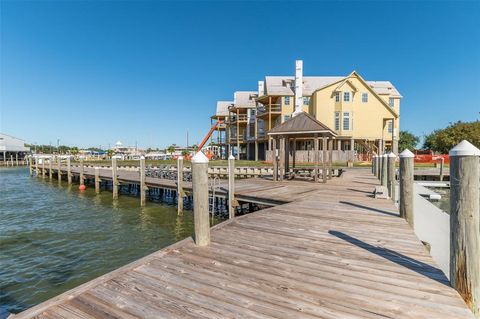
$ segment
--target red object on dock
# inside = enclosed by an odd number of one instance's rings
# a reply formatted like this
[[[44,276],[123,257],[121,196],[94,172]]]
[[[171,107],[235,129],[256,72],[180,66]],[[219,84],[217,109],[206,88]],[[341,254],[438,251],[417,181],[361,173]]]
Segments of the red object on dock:
[[[86,187],[85,185],[80,185],[79,188],[79,190],[83,191],[84,189],[85,191]]]

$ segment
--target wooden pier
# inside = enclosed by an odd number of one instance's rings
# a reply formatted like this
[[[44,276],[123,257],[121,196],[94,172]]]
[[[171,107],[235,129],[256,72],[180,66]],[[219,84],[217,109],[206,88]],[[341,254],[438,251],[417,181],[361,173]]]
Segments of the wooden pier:
[[[352,169],[325,184],[290,181],[275,182],[257,179],[236,181],[235,195],[260,201],[267,199],[277,201],[279,205],[229,220],[212,228],[210,246],[198,247],[188,238],[40,304],[19,314],[13,318],[298,318],[446,318],[474,318],[457,291],[450,287],[448,279],[436,266],[429,254],[406,221],[398,216],[398,211],[391,201],[374,199],[371,194],[378,182],[368,169]],[[119,180],[126,182],[138,179],[138,172],[119,172]],[[175,181],[155,181],[146,177],[147,185],[159,185],[175,187]],[[111,177],[111,170],[100,170],[101,179]],[[95,171],[85,168],[84,176],[94,176]],[[183,188],[191,187],[188,182]]]

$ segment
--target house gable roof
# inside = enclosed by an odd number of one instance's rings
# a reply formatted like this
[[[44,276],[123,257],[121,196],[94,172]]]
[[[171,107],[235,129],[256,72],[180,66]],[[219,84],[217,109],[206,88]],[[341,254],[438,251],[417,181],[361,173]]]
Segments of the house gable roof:
[[[301,113],[292,117],[283,123],[279,125],[268,131],[268,135],[287,135],[316,134],[326,134],[330,136],[336,136],[335,132],[306,112]]]

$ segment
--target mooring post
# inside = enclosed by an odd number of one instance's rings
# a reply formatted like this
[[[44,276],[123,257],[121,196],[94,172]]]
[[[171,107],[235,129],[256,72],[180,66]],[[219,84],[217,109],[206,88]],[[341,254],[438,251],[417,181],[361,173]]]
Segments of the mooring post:
[[[99,167],[95,167],[94,172],[95,192],[96,194],[100,194],[100,185],[101,179],[100,181]]]
[[[184,203],[183,198],[184,194],[183,187],[183,156],[179,156],[177,159],[177,214],[181,214],[183,211]]]
[[[399,156],[400,158],[400,172],[399,176],[400,184],[400,200],[399,207],[400,217],[405,218],[412,228],[414,227],[413,196],[414,170],[414,154],[406,148]]]
[[[33,157],[31,156],[29,156],[28,159],[29,166],[29,170],[30,176],[33,176],[33,160],[32,162]]]
[[[480,157],[480,150],[467,141],[465,139],[449,151],[450,165],[450,283],[457,290],[476,317],[480,319],[480,205],[479,201]]]
[[[377,178],[378,179],[380,180],[381,164],[381,154],[379,154],[377,155],[376,168],[376,174],[375,174]]]
[[[42,159],[42,178],[45,179],[46,175],[45,163],[46,159],[45,157],[43,158]]]
[[[18,157],[18,153],[15,153],[16,166],[19,166]]]
[[[388,177],[388,154],[384,154],[382,158],[382,176],[381,185],[387,187]]]
[[[39,172],[39,168],[38,157],[35,156],[34,158],[35,160],[35,173],[37,177],[40,177]]]
[[[49,159],[49,180],[52,180],[53,178],[53,165],[52,160],[53,162],[53,157],[52,155]]]
[[[395,202],[395,193],[394,195],[395,189],[395,166],[396,156],[393,152],[389,152],[387,156],[387,168],[388,166],[387,173],[387,182],[388,194],[391,199]]]
[[[116,157],[112,157],[112,186],[113,200],[118,199],[118,185],[117,166],[117,161]]]
[[[371,166],[372,164],[371,168],[372,174],[376,175],[375,174],[375,167],[376,161],[376,157],[375,153],[372,157],[372,162]]]
[[[235,187],[235,157],[231,155],[230,155],[228,159],[228,203],[229,219],[231,219],[235,217],[234,197]]]
[[[71,165],[71,157],[69,156],[66,158],[67,162],[67,181],[69,185],[72,184],[72,180]]]
[[[206,246],[210,244],[210,225],[209,221],[208,188],[208,158],[199,150],[192,159],[192,172],[193,194],[194,225],[195,231],[195,242],[197,246]]]
[[[444,177],[444,162],[445,160],[442,156],[440,160],[440,165],[439,180],[442,181],[443,181]]]
[[[11,153],[10,157],[11,161],[11,165],[13,168],[14,165],[13,156]]]
[[[144,207],[146,204],[146,192],[145,173],[145,158],[146,157],[142,156],[140,158],[140,195],[141,207]]]
[[[57,156],[57,177],[59,182],[61,182],[61,175],[62,177],[61,170],[61,157],[59,156]]]
[[[80,166],[80,174],[79,172],[80,185],[84,185],[84,161],[83,156],[80,156],[79,160]]]

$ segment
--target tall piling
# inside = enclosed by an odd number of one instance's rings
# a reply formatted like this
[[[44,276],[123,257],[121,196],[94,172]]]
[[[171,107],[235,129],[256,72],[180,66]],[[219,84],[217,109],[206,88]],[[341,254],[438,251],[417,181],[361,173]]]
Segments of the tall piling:
[[[29,170],[30,176],[33,176],[33,159],[32,161],[33,157],[31,156],[28,157]]]
[[[111,167],[112,173],[112,195],[114,200],[118,199],[118,186],[119,186],[118,182],[117,167],[117,161],[116,157],[112,157],[112,169]]]
[[[388,194],[391,199],[395,202],[395,173],[395,169],[396,155],[392,152],[391,152],[387,154],[387,182]]]
[[[414,216],[413,197],[414,169],[414,154],[406,148],[399,156],[400,160],[400,172],[399,176],[400,186],[400,199],[399,207],[400,217],[404,218],[409,223],[412,228],[414,228]]]
[[[57,156],[57,177],[59,182],[61,182],[61,175],[62,177],[61,168],[61,157],[59,156]]]
[[[208,193],[208,158],[200,150],[192,159],[192,167],[193,201],[194,218],[195,238],[195,242],[197,246],[206,246],[210,244],[210,227],[209,216]]]
[[[228,159],[228,203],[229,219],[234,218],[235,216],[234,196],[235,192],[235,157],[231,154]]]
[[[49,180],[52,180],[53,178],[53,157],[52,155],[49,159]]]
[[[84,159],[82,155],[79,159],[79,163],[80,167],[79,168],[80,172],[79,175],[80,185],[84,185]]]
[[[45,179],[46,175],[46,171],[45,164],[46,158],[42,158],[42,178]]]
[[[440,160],[440,165],[439,180],[442,181],[443,181],[444,177],[444,164],[445,160],[442,156]]]
[[[141,156],[140,161],[140,167],[139,171],[140,175],[140,197],[141,207],[144,207],[146,204],[146,192],[145,173],[145,157],[143,156]]]
[[[69,155],[66,159],[67,163],[67,181],[69,185],[72,184],[72,180],[71,163],[71,158]]]
[[[480,319],[480,202],[479,195],[480,179],[480,150],[464,139],[463,141],[449,151],[450,165],[450,283],[457,290],[476,317]]]
[[[94,170],[94,176],[95,188],[95,192],[96,194],[100,194],[100,183],[101,183],[99,171],[99,167],[95,167]]]
[[[184,207],[184,203],[183,196],[184,198],[183,181],[183,177],[184,179],[183,172],[184,168],[183,161],[183,156],[179,156],[177,159],[177,214],[182,214]]]
[[[382,164],[381,185],[387,187],[388,177],[388,154],[383,154],[382,159]]]

